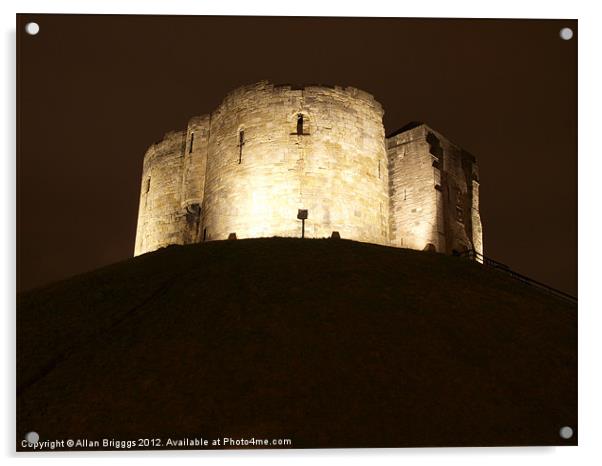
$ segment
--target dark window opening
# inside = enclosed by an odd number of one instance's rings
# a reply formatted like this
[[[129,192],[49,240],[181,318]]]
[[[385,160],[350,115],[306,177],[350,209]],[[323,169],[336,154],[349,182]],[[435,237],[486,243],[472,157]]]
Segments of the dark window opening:
[[[459,222],[463,222],[464,220],[463,211],[461,207],[457,206],[456,207],[456,218]]]
[[[201,240],[206,241],[207,237],[207,230],[205,227],[203,230],[203,239]]]
[[[194,132],[191,132],[190,145],[189,149],[189,153],[192,153],[193,149],[194,139]]]
[[[150,189],[151,178],[149,177],[146,182],[145,189],[145,193],[147,193],[151,190]]]
[[[303,135],[303,131],[304,119],[303,114],[298,114],[297,117],[297,135]]]
[[[244,130],[240,130],[239,133],[239,158],[238,162],[240,165],[242,161],[242,157],[243,147],[245,143],[244,134]]]
[[[440,159],[443,155],[443,149],[441,145],[440,140],[432,133],[430,131],[427,135],[426,140],[430,147],[430,153],[436,157]]]

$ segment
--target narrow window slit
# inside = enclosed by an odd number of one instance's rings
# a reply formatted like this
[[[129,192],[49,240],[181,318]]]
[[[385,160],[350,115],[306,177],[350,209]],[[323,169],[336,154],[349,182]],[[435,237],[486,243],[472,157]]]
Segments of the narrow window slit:
[[[244,130],[240,130],[239,133],[239,158],[238,163],[241,164],[242,160],[243,147],[245,143],[244,134]]]
[[[191,132],[190,145],[189,150],[189,154],[191,154],[193,150],[194,138],[194,132]]]
[[[297,117],[297,135],[303,135],[303,133],[304,119],[303,114],[298,114]]]

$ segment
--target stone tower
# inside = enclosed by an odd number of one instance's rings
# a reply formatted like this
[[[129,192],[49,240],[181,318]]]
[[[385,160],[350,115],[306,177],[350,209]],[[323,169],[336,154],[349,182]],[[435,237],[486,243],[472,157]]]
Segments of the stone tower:
[[[478,168],[474,157],[426,125],[418,123],[410,123],[389,136],[386,141],[389,162],[390,192],[390,245],[415,249],[429,249],[447,253],[461,252],[471,249],[483,254],[482,229],[479,210],[479,179]]]
[[[299,210],[308,210],[305,237],[328,237],[336,230],[343,238],[385,245],[450,252],[473,248],[482,252],[482,238],[478,204],[478,172],[474,158],[425,125],[413,124],[386,138],[382,121],[383,109],[372,95],[352,87],[306,86],[302,88],[274,85],[264,81],[232,91],[213,113],[190,119],[186,130],[170,132],[147,150],[144,159],[135,250],[135,256],[172,244],[186,244],[219,239],[281,236],[300,237],[301,222],[296,218]]]

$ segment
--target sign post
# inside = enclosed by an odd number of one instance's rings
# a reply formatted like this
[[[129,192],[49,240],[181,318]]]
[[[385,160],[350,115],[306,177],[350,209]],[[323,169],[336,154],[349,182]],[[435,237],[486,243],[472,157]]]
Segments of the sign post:
[[[304,225],[305,221],[308,217],[308,210],[299,209],[298,212],[297,218],[301,220],[302,220],[302,233],[301,237],[303,240],[304,236]]]

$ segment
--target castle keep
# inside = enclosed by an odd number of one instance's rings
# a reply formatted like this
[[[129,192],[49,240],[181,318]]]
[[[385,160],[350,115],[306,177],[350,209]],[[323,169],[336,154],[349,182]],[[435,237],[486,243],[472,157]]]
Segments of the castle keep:
[[[479,178],[475,158],[424,124],[410,124],[386,138],[382,121],[383,109],[372,95],[352,87],[307,86],[302,88],[274,85],[264,81],[233,90],[213,113],[192,118],[185,130],[168,132],[161,141],[150,146],[144,157],[135,249],[136,256],[172,244],[186,244],[214,240],[279,236],[300,237],[302,221],[297,218],[299,210],[307,210],[305,237],[315,238],[330,237],[335,230],[342,238],[384,245],[450,253],[473,249],[482,253],[482,231],[479,210]]]

